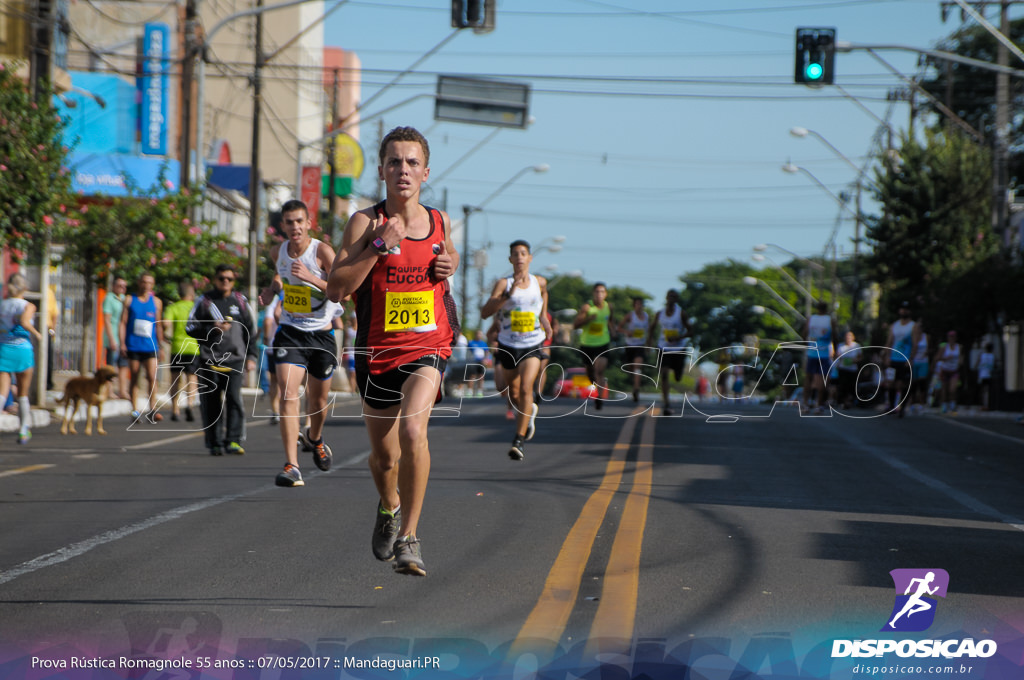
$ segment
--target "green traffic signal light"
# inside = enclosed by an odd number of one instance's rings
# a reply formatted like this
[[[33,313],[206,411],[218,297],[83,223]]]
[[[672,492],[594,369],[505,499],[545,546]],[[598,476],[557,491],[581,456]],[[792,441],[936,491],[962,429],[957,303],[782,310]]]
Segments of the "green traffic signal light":
[[[836,30],[832,28],[798,28],[796,32],[794,82],[816,87],[834,83],[834,63]]]

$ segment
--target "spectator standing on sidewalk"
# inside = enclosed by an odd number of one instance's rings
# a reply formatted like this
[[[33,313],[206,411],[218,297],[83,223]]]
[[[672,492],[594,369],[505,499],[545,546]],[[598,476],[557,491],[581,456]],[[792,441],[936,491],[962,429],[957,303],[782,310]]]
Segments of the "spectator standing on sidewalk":
[[[127,357],[121,353],[119,329],[126,296],[127,286],[126,280],[121,277],[117,277],[112,281],[111,290],[105,295],[102,307],[104,330],[103,335],[106,348],[106,364],[116,369],[118,373],[118,397],[122,399],[129,399],[130,372]]]
[[[200,398],[206,445],[211,455],[234,454],[240,455],[246,453],[240,442],[244,439],[245,414],[241,396],[241,388],[246,372],[256,369],[257,363],[256,325],[247,299],[233,288],[237,275],[232,265],[222,264],[217,266],[213,279],[213,287],[197,299],[186,324],[187,333],[198,342],[200,350],[200,366],[197,376],[201,379],[204,388]]]

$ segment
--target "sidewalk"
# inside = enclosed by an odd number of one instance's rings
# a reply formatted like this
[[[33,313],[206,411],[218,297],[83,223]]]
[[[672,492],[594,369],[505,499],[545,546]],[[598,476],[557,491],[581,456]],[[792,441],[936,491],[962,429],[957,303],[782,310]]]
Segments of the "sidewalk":
[[[47,392],[46,407],[32,407],[30,427],[33,431],[43,429],[51,425],[60,425],[65,409],[56,402],[63,396],[63,390],[52,390]],[[128,399],[111,399],[103,403],[103,418],[130,415],[133,410]],[[19,416],[0,411],[0,432],[17,432],[20,427]],[[158,398],[161,410],[168,418],[170,413],[169,395],[163,392]],[[262,393],[260,389],[243,387],[242,394],[245,398],[254,397],[259,398]],[[329,399],[340,400],[354,397],[351,393],[331,391]],[[75,422],[86,421],[86,409],[80,404],[74,418]]]

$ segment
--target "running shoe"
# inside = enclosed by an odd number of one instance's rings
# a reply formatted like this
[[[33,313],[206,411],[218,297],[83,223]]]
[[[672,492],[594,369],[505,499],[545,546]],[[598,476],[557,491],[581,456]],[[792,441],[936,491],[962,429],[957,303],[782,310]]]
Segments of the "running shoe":
[[[17,443],[20,444],[27,444],[30,440],[33,434],[29,431],[19,433]]]
[[[289,487],[303,486],[304,484],[298,467],[288,463],[280,473],[276,477],[275,482],[276,486]]]
[[[394,555],[395,561],[393,566],[395,573],[420,576],[425,576],[426,572],[423,564],[419,539],[411,536],[406,536],[394,541]]]
[[[663,408],[663,415],[667,416],[672,415],[673,415],[674,412],[670,404],[666,403]]]
[[[270,419],[270,424],[272,425],[276,425],[280,423],[281,419],[280,414],[272,412]]]
[[[597,410],[601,410],[603,405],[603,399],[599,397],[595,397],[594,402],[595,400],[595,409]]]
[[[539,409],[539,408],[537,403],[533,403],[529,420],[527,426],[526,433],[524,439],[527,441],[531,440],[534,436],[535,432],[535,423]]]
[[[185,418],[187,422],[193,422],[194,420],[194,416],[191,408],[187,407],[185,410]]]
[[[393,513],[385,510],[379,501],[372,539],[372,550],[376,559],[382,561],[392,561],[395,557],[394,547],[400,530],[401,518],[401,508],[396,509]]]
[[[152,425],[163,420],[163,416],[159,412],[155,411],[151,411],[146,414],[147,419]]]
[[[508,452],[510,459],[515,460],[523,460],[524,456],[524,450],[523,437],[516,435]]]
[[[209,452],[211,456],[221,456],[225,453],[223,447],[217,446],[210,447]]]
[[[239,443],[235,442],[230,442],[224,447],[225,453],[235,455],[245,455],[245,450]]]
[[[313,454],[313,459],[317,468],[323,471],[330,470],[333,454],[331,448],[324,442],[322,436],[320,442],[315,442],[310,438],[308,428],[299,434],[299,443],[304,451],[311,451]]]

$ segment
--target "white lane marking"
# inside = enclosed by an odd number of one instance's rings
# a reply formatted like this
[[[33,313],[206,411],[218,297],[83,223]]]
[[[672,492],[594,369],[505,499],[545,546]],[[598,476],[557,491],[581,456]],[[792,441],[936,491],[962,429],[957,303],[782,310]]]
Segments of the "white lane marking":
[[[1024,445],[1024,439],[990,431],[980,427],[959,421],[954,418],[938,418],[943,422],[1001,439],[1020,445]]]
[[[266,485],[244,492],[222,496],[201,501],[170,510],[144,520],[100,534],[89,539],[66,546],[55,551],[30,560],[0,573],[0,585],[7,583],[20,576],[62,563],[79,556],[93,549],[121,539],[136,533],[180,518],[191,513],[211,508],[224,503],[245,498],[277,487],[271,485]],[[309,479],[323,474],[330,474],[333,470],[348,467],[365,461],[370,456],[370,450],[366,450],[339,465],[333,467],[331,471],[310,473]]]
[[[935,491],[940,493],[981,515],[989,517],[1020,531],[1024,531],[1024,520],[1008,515],[968,494],[958,490],[939,480],[929,476],[873,445],[868,444],[858,438],[844,433],[846,441],[872,455],[903,474]]]

